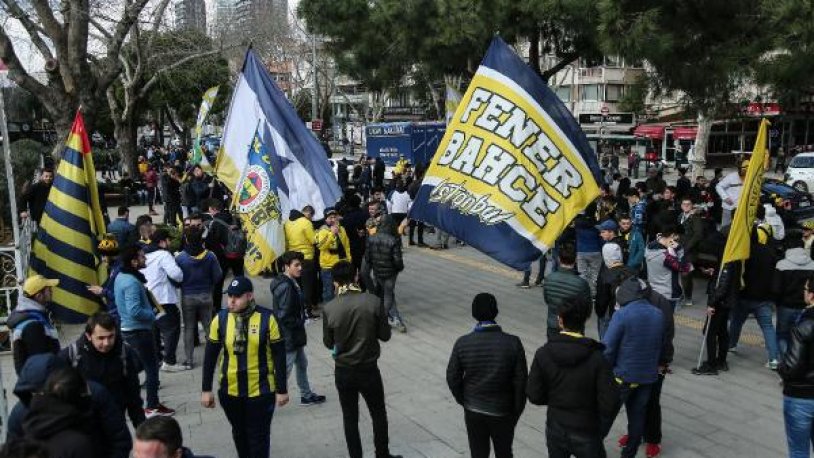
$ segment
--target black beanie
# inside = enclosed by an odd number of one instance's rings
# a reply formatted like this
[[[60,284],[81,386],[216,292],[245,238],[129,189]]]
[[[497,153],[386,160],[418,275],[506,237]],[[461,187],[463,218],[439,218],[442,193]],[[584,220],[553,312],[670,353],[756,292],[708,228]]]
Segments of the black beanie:
[[[479,293],[474,298],[472,304],[472,316],[479,321],[491,321],[495,319],[498,314],[497,302],[495,297],[489,293]]]

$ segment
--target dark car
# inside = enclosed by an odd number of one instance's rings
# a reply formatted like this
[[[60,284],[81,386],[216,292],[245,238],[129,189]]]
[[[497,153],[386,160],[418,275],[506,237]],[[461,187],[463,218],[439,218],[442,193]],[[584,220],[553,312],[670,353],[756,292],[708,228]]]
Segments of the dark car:
[[[814,201],[810,194],[801,191],[779,180],[766,178],[764,181],[761,191],[761,203],[774,203],[785,224],[796,223],[807,220],[814,219]]]

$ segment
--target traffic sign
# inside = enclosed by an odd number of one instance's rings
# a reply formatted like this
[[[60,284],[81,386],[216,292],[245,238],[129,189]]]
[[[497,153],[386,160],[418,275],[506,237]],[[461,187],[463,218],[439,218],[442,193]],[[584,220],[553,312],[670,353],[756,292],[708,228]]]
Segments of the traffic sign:
[[[311,129],[315,131],[321,131],[323,127],[323,120],[321,119],[313,119],[311,123]]]
[[[609,114],[610,110],[608,106],[603,106],[601,109],[601,113],[603,116],[607,116]]]

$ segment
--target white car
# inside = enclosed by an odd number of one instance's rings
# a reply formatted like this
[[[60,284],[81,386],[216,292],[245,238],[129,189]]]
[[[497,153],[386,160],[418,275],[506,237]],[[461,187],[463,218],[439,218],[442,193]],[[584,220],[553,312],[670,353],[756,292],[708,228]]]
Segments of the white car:
[[[814,191],[814,152],[802,152],[793,157],[788,165],[784,178],[784,182],[800,191],[808,193]]]

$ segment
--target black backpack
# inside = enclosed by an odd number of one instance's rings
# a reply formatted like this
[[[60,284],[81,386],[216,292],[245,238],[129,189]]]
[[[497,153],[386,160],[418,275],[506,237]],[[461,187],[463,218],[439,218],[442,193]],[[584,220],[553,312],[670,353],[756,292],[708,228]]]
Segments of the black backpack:
[[[239,227],[235,225],[231,225],[215,217],[211,222],[221,224],[227,228],[227,239],[224,248],[224,256],[229,259],[238,259],[243,257],[246,253],[248,244],[245,232]]]

